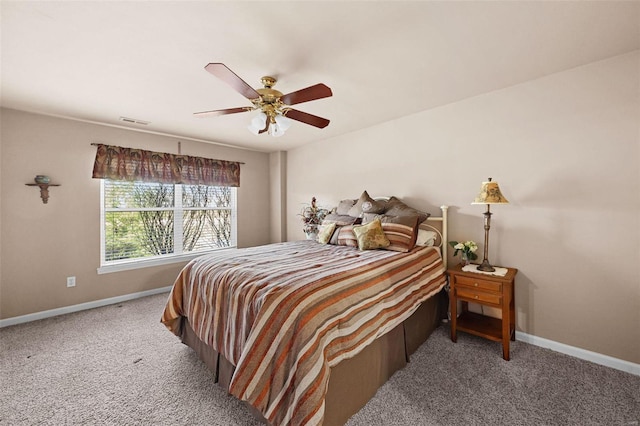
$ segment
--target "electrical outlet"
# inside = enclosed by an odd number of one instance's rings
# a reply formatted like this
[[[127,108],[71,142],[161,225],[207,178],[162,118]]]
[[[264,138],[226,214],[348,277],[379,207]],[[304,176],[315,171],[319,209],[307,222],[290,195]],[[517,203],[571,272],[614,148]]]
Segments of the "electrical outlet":
[[[70,276],[72,277],[67,277],[67,287],[75,287],[76,285],[76,277],[74,276]]]

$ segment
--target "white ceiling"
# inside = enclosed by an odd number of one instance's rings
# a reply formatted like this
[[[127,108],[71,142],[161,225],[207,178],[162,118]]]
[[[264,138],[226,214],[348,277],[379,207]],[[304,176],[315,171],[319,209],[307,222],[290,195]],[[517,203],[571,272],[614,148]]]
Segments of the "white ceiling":
[[[640,49],[640,1],[459,2],[331,1],[240,2],[236,1],[40,2],[2,0],[1,5],[1,100],[4,107],[112,124],[267,151],[285,150],[342,134],[606,58]],[[332,120],[324,130],[295,122],[283,137],[254,136],[246,128],[253,114],[245,113],[209,118],[193,118],[193,112],[250,105],[249,101],[203,69],[208,62],[222,62],[252,86],[259,89],[262,75],[271,75],[279,79],[275,88],[287,93],[322,82],[333,90],[333,97],[297,105],[297,109]],[[148,126],[129,125],[118,120],[122,116],[151,122]]]

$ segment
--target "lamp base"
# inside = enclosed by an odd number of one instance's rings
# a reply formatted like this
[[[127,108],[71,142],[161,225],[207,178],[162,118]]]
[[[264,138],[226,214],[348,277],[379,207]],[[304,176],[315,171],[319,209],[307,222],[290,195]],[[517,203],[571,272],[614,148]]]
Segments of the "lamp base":
[[[485,272],[494,272],[495,270],[495,268],[491,265],[490,265],[489,261],[485,258],[481,264],[477,266],[477,270]]]

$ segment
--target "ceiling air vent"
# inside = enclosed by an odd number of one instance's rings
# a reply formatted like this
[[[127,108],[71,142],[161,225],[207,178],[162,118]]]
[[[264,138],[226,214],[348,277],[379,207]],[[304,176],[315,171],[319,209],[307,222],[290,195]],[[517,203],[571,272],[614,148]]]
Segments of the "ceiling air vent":
[[[121,117],[123,116],[119,117],[119,120],[127,123],[134,124],[142,125],[146,125],[150,124],[150,122],[142,120],[125,117]]]

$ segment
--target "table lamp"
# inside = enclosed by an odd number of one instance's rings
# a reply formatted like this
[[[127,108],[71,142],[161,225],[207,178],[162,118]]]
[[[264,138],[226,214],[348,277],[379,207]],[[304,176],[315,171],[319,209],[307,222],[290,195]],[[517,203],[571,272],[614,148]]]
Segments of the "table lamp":
[[[509,204],[508,200],[502,195],[497,182],[493,182],[489,177],[487,182],[483,182],[479,193],[471,204],[487,204],[487,209],[484,215],[484,228],[485,232],[484,247],[484,257],[482,263],[477,266],[477,270],[487,272],[492,272],[496,269],[488,262],[488,255],[489,233],[491,217],[490,206],[492,204]]]

